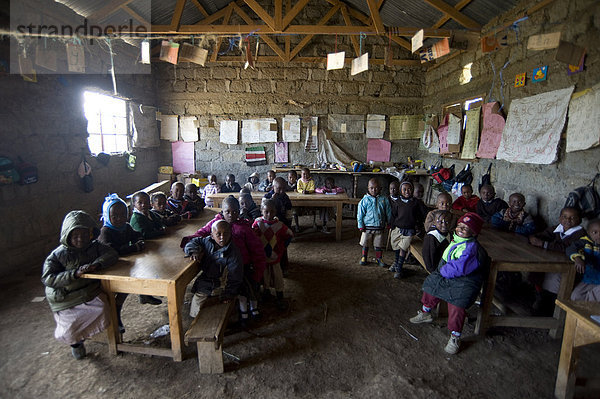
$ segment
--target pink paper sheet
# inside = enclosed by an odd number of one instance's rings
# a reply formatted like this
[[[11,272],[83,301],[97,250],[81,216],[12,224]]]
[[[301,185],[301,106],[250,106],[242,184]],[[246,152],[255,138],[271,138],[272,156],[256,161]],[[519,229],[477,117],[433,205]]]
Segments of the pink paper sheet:
[[[481,133],[479,148],[476,154],[478,158],[495,158],[500,144],[505,123],[504,117],[498,113],[499,103],[495,102],[483,104],[483,125]]]
[[[380,162],[390,162],[391,142],[381,139],[369,139],[367,149],[367,162],[373,161]]]
[[[172,143],[172,147],[173,165],[174,173],[195,173],[195,155],[194,142],[189,142],[177,141]]]

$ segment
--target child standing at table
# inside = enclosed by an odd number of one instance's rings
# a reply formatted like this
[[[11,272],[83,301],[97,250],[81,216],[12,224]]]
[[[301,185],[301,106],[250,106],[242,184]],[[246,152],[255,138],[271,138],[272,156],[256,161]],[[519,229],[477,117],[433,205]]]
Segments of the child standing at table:
[[[207,207],[214,207],[214,203],[213,199],[207,197],[211,194],[221,193],[221,188],[217,183],[217,179],[216,175],[211,174],[207,176],[208,184],[204,187],[202,197],[203,201],[204,200]]]
[[[267,171],[267,176],[266,180],[259,184],[259,191],[270,192],[273,188],[273,183],[276,177],[276,175],[275,171],[271,170]]]
[[[567,248],[566,253],[569,258],[574,261],[577,272],[583,275],[582,281],[575,287],[571,295],[571,300],[578,301],[600,302],[600,219],[593,219],[588,224],[587,231],[587,235],[576,241]]]
[[[287,176],[287,186],[286,191],[297,191],[297,184],[298,176],[296,171],[294,170],[289,170]]]
[[[479,197],[473,194],[473,190],[471,184],[464,184],[461,189],[461,193],[462,195],[455,200],[452,206],[453,209],[458,210],[464,212],[475,212],[479,198]]]
[[[252,229],[250,223],[246,220],[240,218],[240,206],[237,200],[232,196],[223,199],[222,207],[222,211],[213,219],[195,233],[182,239],[181,246],[184,247],[192,239],[196,237],[208,237],[211,233],[212,226],[220,220],[224,220],[230,224],[233,242],[237,247],[241,254],[244,271],[244,280],[240,290],[239,300],[240,320],[243,324],[247,323],[250,315],[254,318],[258,318],[260,314],[258,306],[258,291],[266,266],[266,258],[262,244]],[[250,306],[248,310],[248,303]]]
[[[520,193],[514,193],[509,196],[508,208],[494,214],[491,221],[493,226],[504,230],[527,236],[533,234],[535,231],[535,223],[531,215],[524,210],[525,203],[525,197]]]
[[[452,197],[449,193],[445,192],[438,194],[436,201],[436,210],[450,211],[452,206]],[[435,222],[433,214],[435,210],[431,210],[427,215],[425,219],[424,226],[425,232],[430,231],[434,226]],[[452,219],[450,225],[450,231],[453,231],[455,229],[458,219],[456,215],[452,214]]]
[[[476,213],[480,215],[486,223],[490,223],[492,218],[494,214],[508,208],[508,204],[503,200],[496,197],[495,188],[491,185],[484,185],[479,189],[481,197],[476,206]]]
[[[248,221],[252,224],[257,217],[261,216],[260,208],[256,204],[252,196],[250,193],[244,193],[239,195],[240,213],[240,217]]]
[[[426,278],[423,284],[422,308],[415,317],[411,318],[410,322],[414,324],[433,322],[431,311],[442,299],[448,303],[448,328],[452,334],[444,350],[451,355],[458,352],[460,345],[460,340],[467,308],[473,304],[482,286],[489,259],[475,237],[480,233],[484,221],[479,215],[469,212],[462,216],[459,220],[452,240],[443,253],[441,262],[437,269]]]
[[[276,292],[276,302],[277,306],[280,310],[284,310],[288,307],[283,298],[284,290],[284,280],[280,262],[288,245],[293,237],[292,231],[276,217],[276,204],[274,200],[270,199],[264,199],[261,206],[262,217],[257,218],[254,222],[252,228],[261,241],[263,245],[266,257],[267,266],[264,275],[264,283],[265,293],[269,292],[272,287]]]
[[[383,233],[385,228],[391,223],[392,215],[389,201],[386,196],[381,195],[381,187],[379,181],[375,178],[371,178],[368,184],[368,192],[361,200],[358,205],[357,218],[358,227],[361,232],[360,244],[362,248],[362,255],[360,259],[359,264],[363,266],[367,264],[369,246],[372,241],[375,250],[377,264],[382,267],[386,266],[382,258],[384,243]]]
[[[242,258],[239,250],[232,240],[231,226],[224,220],[217,220],[211,227],[211,237],[195,237],[186,244],[184,250],[187,256],[199,263],[200,271],[192,287],[193,298],[190,307],[190,316],[195,318],[207,300],[212,297],[218,297],[222,302],[227,303],[235,299],[242,284],[244,271]]]
[[[394,272],[394,278],[398,279],[402,278],[402,269],[412,238],[416,233],[417,225],[422,224],[427,212],[423,202],[413,197],[413,184],[409,181],[404,181],[400,183],[394,180],[389,186],[390,194],[391,216],[390,226],[391,224],[390,238],[391,246],[395,253],[395,260],[389,270]]]
[[[166,207],[167,199],[166,195],[162,192],[154,192],[150,197],[151,202],[152,206],[151,212],[160,217],[161,220],[165,226],[171,226],[175,225],[181,221],[181,216],[180,216],[171,210]]]
[[[333,195],[346,192],[343,188],[336,186],[333,178],[328,176],[325,180],[325,185],[321,187],[316,188],[314,192],[321,194],[329,194]],[[327,223],[330,218],[330,214],[333,211],[328,207],[324,207],[319,210],[320,215],[320,219],[322,223],[322,233],[329,233],[327,226]],[[339,215],[335,217],[342,217]]]
[[[93,219],[83,211],[71,211],[65,217],[62,224],[59,246],[51,252],[44,262],[41,280],[45,287],[46,298],[56,320],[55,338],[71,346],[71,351],[74,358],[80,360],[86,356],[84,340],[106,329],[110,323],[108,301],[106,295],[102,292],[99,280],[81,278],[82,274],[94,272],[112,265],[118,260],[118,254],[114,249],[97,241],[98,230]]]
[[[150,197],[145,191],[138,191],[133,195],[132,200],[134,207],[133,213],[130,220],[131,227],[135,230],[141,233],[144,239],[152,239],[166,234],[166,227],[162,222],[160,217],[150,211]]]
[[[239,192],[241,189],[240,185],[235,181],[235,175],[230,173],[226,177],[225,183],[221,186],[221,191],[222,193]]]
[[[105,198],[102,209],[102,216],[103,226],[100,231],[98,241],[115,249],[120,256],[124,256],[135,252],[139,252],[143,250],[145,245],[142,234],[134,230],[127,221],[128,216],[127,207],[124,201],[119,198],[117,194],[112,194]],[[125,293],[119,293],[115,295],[117,311],[118,326],[121,333],[125,332],[120,316],[124,302],[128,295]],[[159,305],[163,301],[150,295],[139,295],[139,301],[143,304]]]
[[[439,210],[433,210],[434,228],[429,231],[424,237],[423,242],[422,254],[425,265],[424,266],[426,270],[430,274],[436,270],[443,253],[449,244],[448,239],[449,230],[452,219],[452,215],[449,211]]]
[[[285,180],[281,177],[277,177],[273,182],[273,189],[263,196],[265,198],[274,200],[276,205],[276,215],[278,219],[282,222],[289,228],[291,228],[291,223],[290,216],[292,208],[292,204],[290,198],[285,192],[286,184]]]

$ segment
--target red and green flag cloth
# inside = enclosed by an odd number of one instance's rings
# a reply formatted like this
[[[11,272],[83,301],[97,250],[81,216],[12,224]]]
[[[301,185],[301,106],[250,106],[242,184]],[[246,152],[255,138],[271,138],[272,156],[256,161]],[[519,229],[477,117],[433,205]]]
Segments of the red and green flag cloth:
[[[250,147],[246,148],[245,158],[246,156],[246,162],[248,166],[252,166],[267,165],[265,150],[263,146],[257,146],[255,147]]]

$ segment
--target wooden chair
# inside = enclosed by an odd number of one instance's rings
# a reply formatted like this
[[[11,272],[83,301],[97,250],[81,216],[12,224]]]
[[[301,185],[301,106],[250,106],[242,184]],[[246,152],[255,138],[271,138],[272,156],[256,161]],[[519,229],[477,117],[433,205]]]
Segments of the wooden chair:
[[[190,342],[196,342],[199,366],[199,372],[205,374],[224,373],[222,348],[223,337],[229,315],[234,307],[234,301],[230,301],[229,303],[213,302],[202,308],[192,323],[185,335],[185,341],[186,345]]]

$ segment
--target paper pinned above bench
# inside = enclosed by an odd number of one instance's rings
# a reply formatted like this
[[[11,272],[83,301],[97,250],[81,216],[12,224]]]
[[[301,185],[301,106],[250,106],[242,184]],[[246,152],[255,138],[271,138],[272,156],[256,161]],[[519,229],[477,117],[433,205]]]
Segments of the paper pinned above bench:
[[[199,129],[199,122],[196,116],[181,116],[179,120],[179,128],[181,139],[186,142],[194,142],[199,140],[198,127]]]
[[[168,140],[173,142],[178,140],[178,115],[167,115],[157,112],[156,117],[157,120],[161,121],[160,139],[164,140]]]

